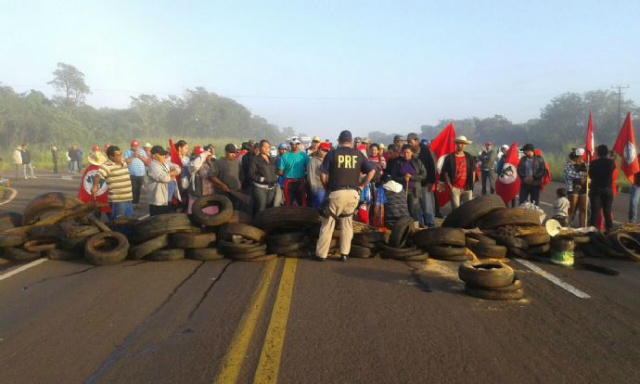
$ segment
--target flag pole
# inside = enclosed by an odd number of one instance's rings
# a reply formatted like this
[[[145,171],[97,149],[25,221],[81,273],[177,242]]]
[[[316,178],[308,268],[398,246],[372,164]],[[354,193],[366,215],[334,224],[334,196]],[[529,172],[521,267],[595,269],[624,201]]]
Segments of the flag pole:
[[[589,170],[590,166],[591,154],[587,152],[587,165],[586,170],[587,168],[586,174],[587,172],[586,183],[586,200],[585,215],[584,222],[581,222],[581,227],[586,227],[587,225],[586,224],[588,220],[587,215],[587,213],[589,205]],[[582,207],[580,207],[581,209],[582,211]]]

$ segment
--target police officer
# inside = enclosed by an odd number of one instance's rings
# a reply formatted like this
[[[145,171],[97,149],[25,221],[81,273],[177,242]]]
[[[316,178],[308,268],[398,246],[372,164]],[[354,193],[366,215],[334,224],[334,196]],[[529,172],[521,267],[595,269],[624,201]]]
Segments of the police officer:
[[[370,183],[375,174],[375,169],[361,152],[353,148],[352,133],[346,130],[341,132],[338,139],[339,147],[327,154],[320,169],[320,178],[328,193],[327,197],[323,205],[322,220],[322,225],[314,259],[318,261],[326,261],[336,220],[341,220],[340,250],[342,261],[346,261],[350,251],[353,234],[352,220],[360,199],[362,188]],[[361,180],[361,174],[366,174],[365,178]]]

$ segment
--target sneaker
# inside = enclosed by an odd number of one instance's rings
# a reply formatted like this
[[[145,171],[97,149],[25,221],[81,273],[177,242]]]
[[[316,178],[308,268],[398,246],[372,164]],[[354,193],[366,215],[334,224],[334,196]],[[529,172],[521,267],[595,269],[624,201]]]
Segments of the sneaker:
[[[341,260],[342,262],[346,262],[348,259],[348,255],[343,255],[345,254],[341,255]]]

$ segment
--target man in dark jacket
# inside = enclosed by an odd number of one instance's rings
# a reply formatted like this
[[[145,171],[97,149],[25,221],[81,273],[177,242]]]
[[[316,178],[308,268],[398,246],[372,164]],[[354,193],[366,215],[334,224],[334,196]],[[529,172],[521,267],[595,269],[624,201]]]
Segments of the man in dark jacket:
[[[433,227],[435,226],[434,215],[434,209],[435,203],[433,193],[433,187],[435,184],[436,177],[435,154],[425,145],[420,145],[420,141],[418,135],[415,133],[410,133],[407,138],[410,145],[414,153],[414,157],[418,158],[422,163],[426,172],[426,176],[421,182],[421,189],[420,204],[422,216],[422,221],[424,226]]]
[[[495,169],[497,154],[497,152],[493,149],[491,141],[486,141],[485,146],[480,154],[482,190],[482,195],[485,195],[487,192],[487,183],[491,194],[495,194],[495,189],[494,185],[496,177]]]
[[[475,179],[475,162],[471,154],[464,151],[465,147],[473,142],[461,135],[454,139],[455,147],[455,152],[445,157],[440,175],[440,179],[445,182],[451,191],[450,198],[452,209],[459,207],[460,203],[470,201],[473,197],[473,187]]]
[[[407,197],[407,203],[410,215],[415,221],[419,221],[421,189],[421,182],[426,178],[427,174],[424,166],[418,157],[415,156],[410,145],[407,144],[403,146],[399,160],[393,163],[393,168],[389,169],[390,176],[393,180],[402,185]]]
[[[520,160],[517,170],[518,176],[520,179],[521,185],[519,197],[519,205],[526,201],[529,197],[534,204],[539,205],[539,200],[540,190],[542,183],[542,179],[546,172],[544,160],[540,157],[535,155],[535,148],[533,144],[527,144],[521,149],[525,155]]]

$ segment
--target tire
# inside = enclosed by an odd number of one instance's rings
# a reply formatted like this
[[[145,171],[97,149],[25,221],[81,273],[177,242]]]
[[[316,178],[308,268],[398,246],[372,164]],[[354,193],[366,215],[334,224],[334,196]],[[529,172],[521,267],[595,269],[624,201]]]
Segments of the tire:
[[[252,215],[242,211],[233,211],[230,218],[227,222],[228,223],[240,223],[250,225],[252,225],[253,219]]]
[[[508,248],[515,248],[525,250],[529,248],[529,245],[524,239],[512,236],[494,236],[495,240],[496,240],[497,244],[504,246]]]
[[[431,246],[423,248],[428,252],[431,257],[436,258],[448,259],[452,257],[458,257],[465,256],[465,261],[467,255],[465,247],[438,246]]]
[[[29,252],[25,250],[17,248],[3,248],[2,251],[1,256],[5,259],[13,261],[32,261],[41,258],[41,255],[38,251],[37,253]]]
[[[459,229],[443,227],[433,228],[423,229],[413,234],[413,241],[418,247],[423,248],[430,246],[434,246],[443,245],[463,247],[466,245],[465,234],[463,230]]]
[[[28,239],[33,240],[53,238],[60,238],[66,235],[64,233],[60,225],[45,225],[39,226],[34,228],[29,231]]]
[[[174,261],[181,260],[185,258],[185,249],[161,249],[152,253],[146,257],[146,260],[161,262],[164,261]]]
[[[196,199],[192,207],[192,217],[195,222],[201,225],[212,227],[219,226],[229,221],[233,213],[233,206],[231,200],[224,195],[214,194]],[[213,216],[202,211],[209,206],[216,206],[219,208],[219,212]]]
[[[400,248],[404,247],[411,234],[414,224],[414,219],[410,217],[401,217],[393,226],[392,231],[388,242],[389,246],[396,248]]]
[[[519,300],[524,297],[524,293],[523,289],[519,289],[508,291],[490,290],[476,287],[466,284],[465,287],[465,291],[472,296],[479,298],[490,300]]]
[[[490,194],[488,195],[480,196],[465,203],[452,211],[445,219],[442,224],[443,227],[458,228],[472,228],[477,221],[494,211],[505,208],[505,204],[499,196]]]
[[[505,208],[494,211],[483,218],[480,224],[480,229],[491,229],[504,226],[540,226],[540,218],[537,212],[528,209],[520,208]]]
[[[246,224],[238,223],[227,223],[221,227],[218,234],[221,239],[229,240],[231,235],[237,235],[258,242],[264,242],[266,235],[264,231],[256,227],[251,226]]]
[[[11,263],[11,261],[2,257],[0,257],[0,266],[6,265]],[[1,251],[0,254],[1,255],[2,255]]]
[[[39,253],[51,250],[56,249],[60,241],[59,239],[39,239],[37,240],[31,240],[24,243],[23,247],[26,251],[35,253]]]
[[[138,244],[142,243],[150,239],[155,238],[164,234],[183,233],[201,233],[201,230],[193,225],[189,219],[188,215],[180,213],[173,213],[154,216],[151,216],[133,225],[131,232],[131,239],[133,243]]]
[[[68,251],[60,249],[52,249],[54,250],[49,250],[44,253],[48,259],[55,260],[63,261],[77,259],[82,257],[82,253],[80,252]]]
[[[224,255],[215,248],[204,248],[200,249],[188,249],[185,253],[187,258],[194,260],[201,261],[210,261],[223,259]]]
[[[170,235],[170,243],[172,248],[187,249],[193,249],[206,248],[216,241],[216,237],[215,233],[178,233]]]
[[[399,248],[393,247],[383,243],[380,243],[379,246],[381,251],[386,254],[394,254],[398,255],[403,254],[410,254],[418,252],[423,252],[415,246],[413,247]]]
[[[476,245],[481,243],[480,242],[480,241],[476,239],[468,237],[465,237],[465,245],[467,248],[471,248]]]
[[[294,232],[274,233],[269,234],[266,238],[266,242],[271,245],[277,245],[275,246],[283,245],[287,245],[298,242],[305,237],[305,232],[301,231]]]
[[[514,276],[513,280],[511,284],[503,287],[485,288],[480,287],[476,287],[472,285],[467,283],[467,285],[473,288],[483,289],[484,290],[498,291],[505,292],[512,291],[520,289],[522,289],[522,284],[519,278],[515,273]]]
[[[26,236],[21,234],[3,234],[5,235],[0,234],[0,248],[15,247],[20,246],[26,242]]]
[[[23,217],[21,213],[15,212],[0,212],[0,232],[22,226]]]
[[[361,232],[359,233],[354,233],[353,238],[354,241],[373,243],[384,242],[385,238],[384,234],[380,232]]]
[[[129,253],[129,258],[135,260],[140,260],[153,253],[161,249],[166,248],[169,244],[169,235],[164,234],[149,240],[143,243],[136,246],[130,248]]]
[[[549,243],[545,244],[544,244],[533,247],[529,247],[527,251],[527,253],[535,255],[538,255],[548,253],[550,250],[550,244]]]
[[[486,244],[497,245],[496,240],[486,235],[475,233],[467,233],[466,236],[467,237],[478,240],[481,243]]]
[[[301,228],[319,224],[320,216],[317,209],[308,207],[287,206],[285,207],[277,207],[269,208],[258,213],[254,220],[254,225],[259,228],[267,232],[270,232],[279,228],[286,227]]]
[[[615,232],[607,237],[613,242],[615,248],[622,253],[629,259],[635,261],[640,261],[640,244],[637,240],[625,233],[621,232]]]
[[[488,288],[495,288],[504,287],[512,284],[514,277],[514,272],[512,268],[500,262],[466,262],[461,264],[458,271],[459,278],[466,283],[475,287]]]
[[[353,242],[352,240],[352,245],[355,245],[371,249],[374,249],[378,247],[378,243],[374,243],[362,240],[357,240],[354,238]]]
[[[223,250],[223,254],[229,251],[233,252],[242,253],[254,251],[258,247],[266,249],[267,248],[266,244],[262,244],[251,241],[238,242],[238,243],[230,241],[224,240],[220,240],[218,243],[218,247]]]
[[[303,249],[306,245],[307,244],[299,243],[291,243],[293,244],[283,245],[270,245],[267,247],[270,253],[281,255],[287,254],[299,251]]]
[[[570,238],[577,244],[587,244],[591,241],[589,237],[589,236],[584,235],[586,236],[574,236]]]
[[[613,243],[606,237],[602,233],[598,232],[590,232],[589,236],[591,240],[591,244],[598,250],[601,255],[600,257],[605,257],[621,259],[627,259],[626,255],[619,251],[615,249]]]
[[[129,243],[127,239],[123,234],[116,232],[103,232],[88,238],[84,250],[85,257],[91,264],[103,266],[116,264],[126,259],[129,248]],[[111,245],[108,249],[104,249],[107,245]]]
[[[225,253],[226,256],[238,261],[243,261],[254,258],[264,256],[267,254],[265,249],[258,249],[243,253],[236,253],[228,254],[230,253]]]
[[[93,225],[74,225],[70,226],[63,226],[61,229],[64,234],[64,237],[73,238],[81,238],[88,237],[92,236],[101,232],[99,228]]]
[[[42,215],[55,211],[68,210],[72,210],[85,204],[75,197],[67,194],[56,192],[51,192],[40,195],[31,200],[23,210],[22,225],[33,225],[39,220]]]
[[[507,253],[507,247],[499,245],[481,244],[477,244],[476,246],[471,247],[471,249],[478,258],[493,258],[498,259],[505,258]]]
[[[303,250],[298,251],[294,252],[278,255],[281,256],[285,258],[309,258],[312,256],[312,252]],[[330,249],[329,253],[330,255],[334,253]]]
[[[548,244],[551,240],[550,236],[548,234],[544,234],[540,233],[541,234],[533,234],[521,236],[519,237],[526,241],[529,246],[535,246],[539,245]]]
[[[265,255],[252,258],[244,259],[239,259],[236,261],[245,262],[264,262],[278,259],[278,255],[274,254],[267,254]]]
[[[60,243],[60,248],[67,251],[78,252],[83,253],[84,251],[85,245],[90,237],[85,238],[63,238]]]
[[[429,254],[427,253],[422,253],[422,254],[415,256],[409,256],[404,258],[403,261],[412,262],[416,262],[425,261],[429,259]]]
[[[370,258],[372,255],[372,250],[369,248],[364,247],[352,244],[351,247],[350,254],[349,252],[349,257],[358,258]]]

